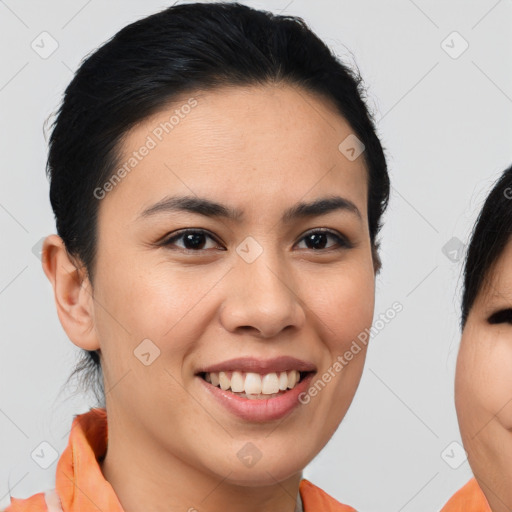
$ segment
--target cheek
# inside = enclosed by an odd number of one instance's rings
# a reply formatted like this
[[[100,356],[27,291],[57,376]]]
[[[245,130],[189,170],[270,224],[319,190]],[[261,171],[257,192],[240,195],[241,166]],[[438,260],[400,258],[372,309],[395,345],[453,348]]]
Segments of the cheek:
[[[180,366],[187,352],[201,334],[202,325],[198,318],[200,300],[216,282],[212,278],[206,277],[199,279],[186,272],[164,272],[164,266],[158,266],[141,270],[134,265],[129,268],[122,264],[98,277],[98,295],[95,307],[95,324],[104,358],[105,376],[114,383],[131,371],[131,380],[140,392],[147,386],[151,387],[157,379],[170,389],[176,387],[175,383],[163,369],[162,363],[172,361],[171,365],[165,365],[178,380],[181,373]],[[172,400],[179,399],[178,394]]]
[[[456,382],[456,405],[461,428],[466,434],[473,436],[491,421],[498,421],[501,426],[508,430],[512,429],[512,338],[509,331],[495,329],[490,333],[466,335],[463,337],[457,363]]]
[[[327,284],[317,289],[315,293],[310,295],[310,303],[316,314],[321,319],[326,331],[326,337],[334,348],[342,349],[353,340],[371,326],[374,312],[374,277],[372,269],[360,268],[334,275]]]
[[[133,265],[134,271],[119,266],[103,277],[101,291],[101,298],[109,307],[110,318],[106,321],[125,324],[132,336],[139,336],[161,338],[183,319],[190,321],[190,317],[196,315],[194,308],[201,297],[205,296],[218,280],[218,276],[205,273],[199,276],[198,272],[185,269],[176,272],[163,264],[144,268]]]
[[[115,386],[117,399],[136,404],[153,394],[156,389],[160,390],[159,399],[183,410],[190,406],[179,382],[184,379],[182,366],[187,354],[204,332],[205,324],[211,320],[204,308],[208,301],[208,293],[218,280],[218,276],[204,276],[200,279],[191,272],[171,272],[161,264],[152,268],[145,268],[141,271],[133,271],[119,266],[104,276],[98,289],[98,302],[101,306],[96,307],[96,322],[104,360],[104,372],[108,387],[112,387],[122,379],[123,386]]]

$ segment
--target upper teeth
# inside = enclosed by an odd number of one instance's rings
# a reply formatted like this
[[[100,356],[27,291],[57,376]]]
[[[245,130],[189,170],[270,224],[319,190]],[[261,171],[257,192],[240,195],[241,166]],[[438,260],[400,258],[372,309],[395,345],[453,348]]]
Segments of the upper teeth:
[[[205,380],[215,386],[219,387],[224,390],[230,389],[234,392],[244,392],[247,394],[272,394],[289,389],[294,388],[300,378],[300,373],[295,369],[290,371],[286,371],[270,373],[263,375],[256,373],[249,372],[247,373],[238,371],[228,372],[211,372],[205,374]]]

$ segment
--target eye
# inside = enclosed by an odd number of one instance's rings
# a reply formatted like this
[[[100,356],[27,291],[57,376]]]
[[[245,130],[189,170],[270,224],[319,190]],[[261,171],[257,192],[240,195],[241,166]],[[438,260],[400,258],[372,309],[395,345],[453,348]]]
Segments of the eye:
[[[214,238],[204,230],[193,229],[189,229],[180,232],[165,240],[163,243],[164,246],[169,246],[174,245],[177,240],[183,239],[184,247],[180,247],[187,250],[198,251],[205,249],[205,239],[209,238],[214,241]]]
[[[504,309],[496,312],[491,315],[487,320],[489,324],[498,324],[507,323],[512,324],[512,308],[507,308],[509,309]]]
[[[320,250],[325,249],[325,243],[327,238],[330,237],[336,240],[338,246],[342,248],[351,248],[352,244],[345,238],[329,230],[324,229],[322,230],[318,230],[312,231],[303,237],[301,240],[307,240],[306,245],[310,244],[310,249]]]

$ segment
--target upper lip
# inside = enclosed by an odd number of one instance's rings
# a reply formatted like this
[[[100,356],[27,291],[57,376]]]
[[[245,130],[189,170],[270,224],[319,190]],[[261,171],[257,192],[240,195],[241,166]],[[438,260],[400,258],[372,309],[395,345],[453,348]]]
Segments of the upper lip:
[[[316,365],[290,356],[281,356],[274,358],[265,360],[251,357],[245,357],[237,358],[217,363],[198,369],[196,374],[203,373],[237,371],[250,372],[263,374],[268,373],[294,370],[306,372],[316,371]]]

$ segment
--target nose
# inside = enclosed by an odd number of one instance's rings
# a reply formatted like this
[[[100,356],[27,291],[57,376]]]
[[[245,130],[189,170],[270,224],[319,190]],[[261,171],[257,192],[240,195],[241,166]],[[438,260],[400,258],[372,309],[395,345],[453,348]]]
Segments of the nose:
[[[303,325],[305,320],[305,312],[302,299],[299,295],[298,287],[291,277],[292,273],[286,266],[286,262],[277,255],[272,256],[269,251],[265,251],[252,263],[245,262],[243,258],[237,258],[233,269],[228,273],[226,283],[226,297],[221,307],[220,319],[224,328],[230,332],[254,331],[259,337],[270,338],[275,336],[285,329],[294,327],[299,330]]]

